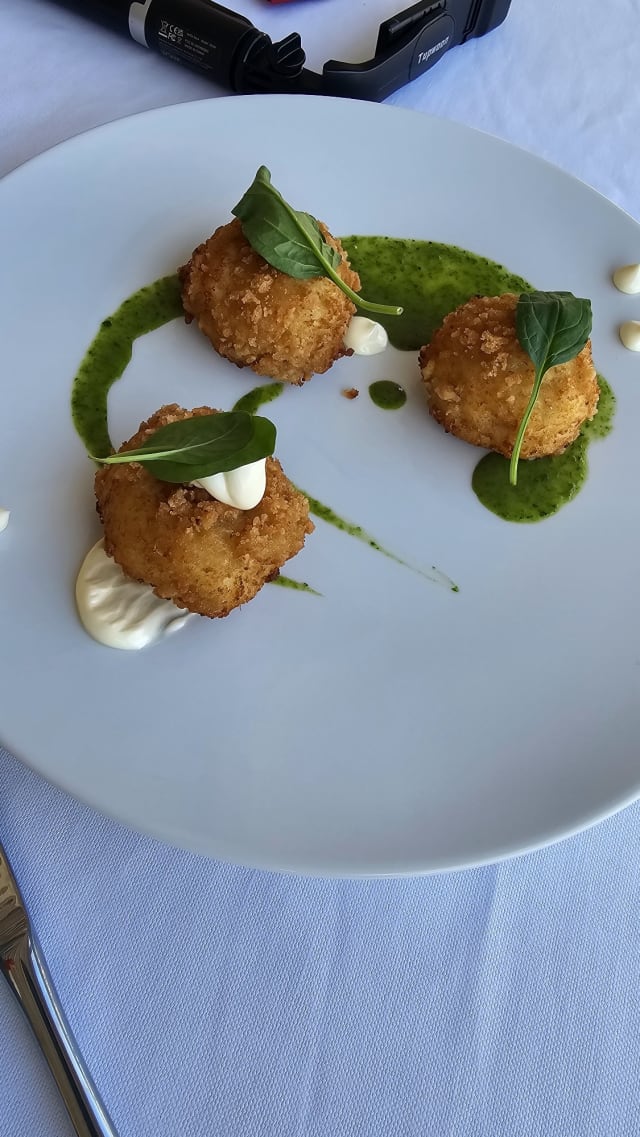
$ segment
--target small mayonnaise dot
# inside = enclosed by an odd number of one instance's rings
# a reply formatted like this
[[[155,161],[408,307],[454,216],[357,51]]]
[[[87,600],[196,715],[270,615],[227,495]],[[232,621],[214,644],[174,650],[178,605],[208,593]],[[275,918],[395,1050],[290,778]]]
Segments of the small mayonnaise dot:
[[[0,532],[4,531],[7,527],[9,521],[10,515],[10,510],[0,507]]]
[[[627,294],[635,294],[640,293],[640,264],[631,264],[618,268],[613,275],[613,282],[617,289]]]
[[[382,325],[365,317],[353,316],[344,335],[344,346],[357,355],[373,355],[383,352],[388,344],[388,337],[386,331]]]
[[[220,502],[242,510],[251,510],[259,504],[266,492],[266,459],[262,458],[229,471],[212,475],[193,481],[192,485],[202,488],[212,497]]]
[[[625,347],[632,351],[640,352],[640,321],[636,320],[632,320],[622,324],[619,329],[619,335],[622,342]]]

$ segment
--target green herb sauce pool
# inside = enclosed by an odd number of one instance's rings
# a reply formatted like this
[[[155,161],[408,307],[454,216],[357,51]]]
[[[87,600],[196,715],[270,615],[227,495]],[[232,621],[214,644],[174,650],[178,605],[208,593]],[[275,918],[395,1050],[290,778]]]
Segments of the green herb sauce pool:
[[[381,409],[386,410],[396,410],[401,408],[406,402],[407,397],[404,388],[399,384],[389,380],[380,380],[371,384],[368,389],[371,400]]]
[[[511,486],[509,479],[509,460],[495,453],[485,455],[476,466],[472,478],[472,487],[482,504],[504,520],[523,523],[540,521],[552,515],[573,499],[583,486],[588,473],[587,449],[591,440],[605,437],[611,431],[615,405],[615,397],[609,385],[602,376],[598,376],[600,395],[596,417],[583,426],[577,439],[560,455],[533,460],[519,461],[517,486]]]
[[[375,236],[350,236],[340,239],[348,253],[352,266],[360,275],[363,295],[378,302],[401,305],[404,310],[401,316],[375,316],[386,328],[391,344],[398,349],[416,351],[429,340],[446,315],[474,295],[496,295],[507,292],[518,293],[532,288],[523,278],[512,273],[498,263],[456,246],[436,242]]]

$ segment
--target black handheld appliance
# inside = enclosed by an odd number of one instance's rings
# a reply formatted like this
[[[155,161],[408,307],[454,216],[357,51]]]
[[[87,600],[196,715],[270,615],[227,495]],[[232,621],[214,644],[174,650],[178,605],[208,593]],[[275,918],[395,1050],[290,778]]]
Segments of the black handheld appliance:
[[[293,32],[277,43],[254,26],[246,17],[210,0],[57,0],[130,36],[137,42],[199,72],[237,93],[275,93],[322,94],[379,101],[428,70],[451,48],[493,30],[505,19],[512,0],[438,0],[414,5],[384,21],[380,26],[374,57],[358,65],[330,59],[319,74],[307,68],[300,35]]]

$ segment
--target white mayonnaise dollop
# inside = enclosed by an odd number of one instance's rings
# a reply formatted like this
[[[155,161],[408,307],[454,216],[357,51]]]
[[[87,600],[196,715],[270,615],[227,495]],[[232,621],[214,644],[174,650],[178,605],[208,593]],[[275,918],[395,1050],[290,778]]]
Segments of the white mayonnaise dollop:
[[[156,642],[165,635],[183,627],[191,614],[185,609],[178,608],[170,601],[157,598],[150,586],[129,579],[115,561],[105,553],[104,540],[99,540],[85,558],[78,575],[76,585],[76,600],[79,614],[86,631],[98,642],[110,647],[126,650],[138,650]]]
[[[263,498],[266,487],[266,460],[263,458],[256,461],[226,472],[195,480],[191,484],[203,489],[218,501],[241,510],[249,510],[256,507]]]
[[[10,511],[8,509],[0,507],[0,533],[6,529],[9,522],[10,515]]]
[[[388,345],[388,338],[387,333],[383,326],[368,318],[356,315],[351,319],[344,336],[344,344],[347,349],[351,349],[355,355],[373,355],[383,352]]]
[[[613,283],[622,292],[628,294],[635,294],[640,293],[640,264],[633,264],[620,267],[613,274]]]
[[[632,351],[640,351],[640,321],[632,320],[622,324],[619,329],[619,335],[621,340],[625,347]]]

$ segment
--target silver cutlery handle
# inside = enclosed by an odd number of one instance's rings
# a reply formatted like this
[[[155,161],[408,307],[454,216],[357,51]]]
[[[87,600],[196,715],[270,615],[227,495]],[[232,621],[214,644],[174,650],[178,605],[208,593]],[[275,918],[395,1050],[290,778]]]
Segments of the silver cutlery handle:
[[[12,957],[1,959],[2,970],[26,1016],[49,1065],[78,1137],[117,1137],[116,1131],[84,1064],[59,1002],[45,963],[33,939],[30,935],[14,946]]]

